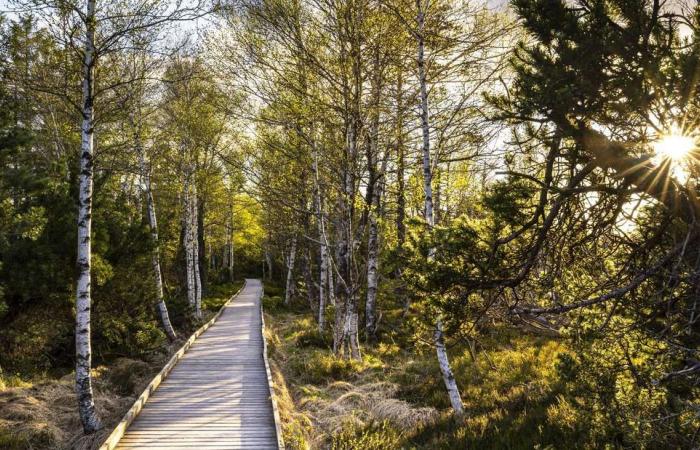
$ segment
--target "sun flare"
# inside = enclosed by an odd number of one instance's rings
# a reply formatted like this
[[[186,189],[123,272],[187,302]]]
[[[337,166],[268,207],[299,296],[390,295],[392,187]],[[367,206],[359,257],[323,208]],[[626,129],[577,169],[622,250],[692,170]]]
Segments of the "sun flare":
[[[669,159],[675,161],[679,161],[685,159],[691,151],[695,149],[696,145],[695,139],[689,136],[688,136],[675,132],[662,136],[654,145],[655,154],[662,159]]]

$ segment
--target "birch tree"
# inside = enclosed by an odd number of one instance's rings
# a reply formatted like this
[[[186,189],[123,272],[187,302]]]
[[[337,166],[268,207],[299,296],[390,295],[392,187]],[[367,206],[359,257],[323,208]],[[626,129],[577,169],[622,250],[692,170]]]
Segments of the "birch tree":
[[[151,257],[151,261],[155,286],[156,305],[162,326],[170,340],[175,340],[177,336],[175,331],[170,321],[168,310],[164,297],[164,292],[159,250],[158,229],[155,202],[153,197],[151,177],[151,170],[147,160],[142,138],[141,123],[131,115],[130,121],[134,131],[134,143],[138,158],[143,194],[146,204],[147,216],[153,248]],[[136,113],[140,112],[140,108],[138,108]]]
[[[429,232],[434,227],[434,217],[432,187],[432,168],[430,149],[430,133],[428,95],[425,61],[425,17],[428,0],[416,0],[417,20],[417,27],[416,31],[418,76],[420,91],[420,118],[422,134],[422,160],[424,197],[425,207],[424,212],[426,224]],[[434,338],[438,362],[445,386],[453,409],[456,415],[463,415],[463,406],[459,390],[451,368],[444,341],[442,318],[438,316],[435,323]],[[435,250],[431,248],[429,258],[433,257]]]
[[[115,96],[116,88],[133,80],[128,78],[103,82],[95,77],[100,59],[117,56],[129,49],[148,49],[161,38],[166,25],[175,21],[188,20],[201,14],[203,5],[196,3],[188,4],[157,1],[130,0],[126,2],[113,2],[99,3],[95,0],[77,1],[65,0],[19,0],[15,2],[19,8],[39,15],[57,41],[79,58],[81,70],[81,95],[78,99],[65,90],[67,86],[45,86],[44,90],[61,96],[79,111],[81,119],[80,169],[78,194],[77,241],[76,320],[76,389],[81,420],[85,433],[92,433],[101,427],[94,403],[90,370],[92,357],[90,336],[91,286],[91,242],[94,166],[95,160],[94,136],[98,121],[95,109],[104,98],[107,103]]]
[[[293,273],[295,265],[295,261],[297,253],[297,239],[296,235],[291,238],[291,242],[289,246],[289,250],[288,255],[286,259],[286,264],[287,268],[285,288],[285,297],[284,301],[285,305],[289,305],[293,294],[293,288],[294,284]]]

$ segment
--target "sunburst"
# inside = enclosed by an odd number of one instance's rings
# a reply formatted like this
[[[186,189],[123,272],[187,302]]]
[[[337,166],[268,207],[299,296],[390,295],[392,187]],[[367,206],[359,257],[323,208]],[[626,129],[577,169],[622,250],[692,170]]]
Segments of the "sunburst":
[[[689,157],[690,153],[697,147],[696,142],[694,138],[674,131],[674,132],[664,135],[654,144],[654,149],[657,157],[664,160],[669,159],[676,162],[682,161]]]

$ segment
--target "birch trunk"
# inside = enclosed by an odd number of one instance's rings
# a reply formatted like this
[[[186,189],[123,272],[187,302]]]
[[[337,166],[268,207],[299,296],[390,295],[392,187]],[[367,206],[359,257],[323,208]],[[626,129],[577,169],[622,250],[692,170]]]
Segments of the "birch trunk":
[[[295,235],[292,239],[289,255],[287,259],[287,271],[285,291],[285,295],[284,304],[288,306],[290,303],[293,292],[293,272],[295,261],[297,249],[297,238]]]
[[[338,199],[338,247],[337,268],[339,297],[336,306],[334,345],[337,355],[342,350],[344,356],[359,360],[361,357],[359,347],[358,332],[357,283],[355,269],[355,206],[358,156],[357,145],[361,131],[361,104],[363,78],[362,73],[362,51],[360,25],[364,18],[364,4],[360,3],[338,23],[340,32],[344,39],[340,48],[340,62],[350,69],[343,72],[342,80],[344,137],[345,137],[341,170],[341,180],[342,192]]]
[[[326,297],[325,293],[328,280],[328,264],[325,244],[320,244],[320,267],[319,300],[318,323],[319,332],[323,332],[325,328],[325,317]]]
[[[425,209],[425,217],[429,231],[434,225],[434,218],[432,188],[432,174],[431,169],[429,115],[425,60],[425,41],[424,37],[425,25],[425,12],[423,8],[423,0],[416,0],[418,29],[416,34],[418,47],[417,65],[420,88],[420,119],[422,131],[423,144],[422,149],[423,153],[422,157],[424,181]],[[445,386],[455,415],[463,416],[463,406],[457,384],[453,374],[444,342],[442,319],[439,315],[436,321],[434,336],[437,357]],[[431,248],[429,258],[433,258],[435,250]]]
[[[201,296],[207,293],[208,280],[206,250],[206,229],[204,225],[205,211],[205,203],[204,196],[200,197],[196,189],[196,184],[194,184],[195,214],[195,226],[196,236],[195,240],[197,247],[197,272],[199,302],[201,303]]]
[[[367,216],[368,226],[367,259],[367,290],[365,304],[365,338],[367,342],[376,342],[376,309],[378,285],[378,257],[379,249],[378,220],[381,192],[381,181],[386,162],[386,151],[381,170],[377,167],[379,158],[379,126],[380,116],[379,107],[383,80],[380,68],[380,60],[379,47],[375,47],[372,69],[374,73],[371,83],[371,99],[369,138],[367,149],[367,158],[369,181],[367,190],[368,200]]]
[[[334,353],[338,356],[341,354],[343,345],[346,325],[345,324],[347,302],[337,301],[335,307],[333,337],[334,337],[333,346]],[[339,245],[336,248],[336,257],[335,259],[338,263],[338,270],[343,271],[342,266],[344,258],[343,241],[342,235],[343,233],[338,226],[336,227]],[[340,297],[342,299],[341,287],[337,286],[337,293]]]
[[[369,214],[368,248],[367,269],[367,289],[365,323],[366,341],[371,342],[376,341],[376,305],[378,286],[378,255],[379,245],[377,216],[379,205],[378,193],[375,190],[373,204]]]
[[[229,214],[227,228],[227,265],[229,280],[229,282],[233,282],[234,276],[234,268],[233,239],[233,206],[229,206]]]
[[[353,261],[354,245],[353,239],[354,235],[352,228],[354,209],[353,202],[354,196],[354,185],[355,181],[352,166],[348,163],[355,160],[357,138],[355,128],[357,123],[355,119],[351,117],[348,129],[347,144],[348,165],[345,169],[345,191],[341,209],[343,213],[341,229],[341,239],[339,259],[340,265],[339,271],[342,277],[342,290],[344,307],[342,308],[343,316],[336,316],[341,322],[335,326],[341,330],[340,340],[344,358],[361,359],[358,335],[358,313],[352,265]]]
[[[319,240],[319,257],[320,261],[319,268],[319,294],[318,327],[320,332],[323,332],[325,328],[325,319],[326,293],[331,296],[328,284],[328,278],[329,274],[327,240],[325,225],[325,219],[323,213],[323,205],[320,185],[318,161],[318,151],[314,142],[313,149],[314,194],[316,196],[314,201]]]
[[[145,153],[141,142],[139,130],[135,131],[135,142],[139,158],[142,179],[143,193],[146,201],[147,213],[153,248],[151,259],[155,284],[156,304],[161,323],[168,337],[172,342],[177,337],[170,321],[167,306],[164,300],[164,292],[159,255],[158,234],[157,219],[152,191],[151,177],[146,162]]]
[[[347,336],[351,359],[362,360],[361,355],[359,341],[359,323],[358,304],[356,295],[352,292],[348,309],[349,313],[348,324],[349,324]]]
[[[400,262],[403,254],[403,246],[405,242],[406,233],[405,220],[406,213],[405,174],[404,122],[403,97],[403,80],[400,72],[397,81],[397,96],[396,100],[397,106],[396,129],[396,153],[397,159],[396,174],[397,180],[396,217],[397,253],[399,256],[395,271],[395,276],[398,282],[398,286],[396,290],[396,294],[399,299],[403,299],[403,315],[407,314],[410,308],[410,296],[406,295],[403,279],[402,278],[403,268]]]
[[[330,249],[326,245],[327,274],[328,287],[327,285],[328,299],[331,306],[336,306],[336,286],[334,273],[333,262],[331,256]]]
[[[405,193],[405,162],[404,133],[403,88],[403,81],[400,72],[397,83],[397,97],[396,140],[397,162],[396,173],[397,181],[397,200],[396,227],[398,246],[400,247],[404,244],[406,232],[405,223],[406,200]]]
[[[191,215],[192,205],[191,190],[190,186],[191,182],[190,168],[187,168],[183,189],[183,217],[182,221],[184,229],[184,242],[186,269],[186,281],[188,304],[193,311],[196,311],[196,286],[194,274],[194,256],[193,235]]]
[[[192,263],[195,294],[195,317],[200,319],[202,315],[201,310],[202,286],[200,272],[199,241],[198,237],[199,233],[198,206],[196,186],[195,182],[193,180],[191,187],[191,196],[190,205],[191,209],[190,213],[191,225],[191,231],[192,259],[193,259]]]
[[[76,391],[81,422],[85,433],[93,433],[101,428],[101,423],[97,415],[93,395],[91,372],[91,231],[93,180],[94,130],[94,85],[95,53],[95,14],[96,0],[88,0],[85,19],[86,27],[86,37],[83,62],[81,148],[80,153],[79,198],[77,244],[77,264],[78,272],[76,292],[76,324],[75,328],[76,358]]]
[[[314,291],[314,284],[311,266],[312,259],[310,250],[307,251],[303,259],[303,270],[304,278],[307,289],[307,299],[312,315],[317,313],[316,309],[317,307]]]

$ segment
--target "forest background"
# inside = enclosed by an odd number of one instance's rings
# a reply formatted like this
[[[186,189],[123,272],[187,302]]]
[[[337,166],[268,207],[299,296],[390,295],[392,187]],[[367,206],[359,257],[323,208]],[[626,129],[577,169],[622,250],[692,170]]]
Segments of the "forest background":
[[[700,277],[697,126],[700,44],[700,10],[693,2],[642,0],[516,0],[506,5],[454,0],[277,0],[216,2],[148,0],[19,0],[4,5],[0,32],[0,448],[95,448],[174,349],[233,294],[246,276],[263,278],[274,374],[288,448],[695,448],[700,430],[698,332]]]

